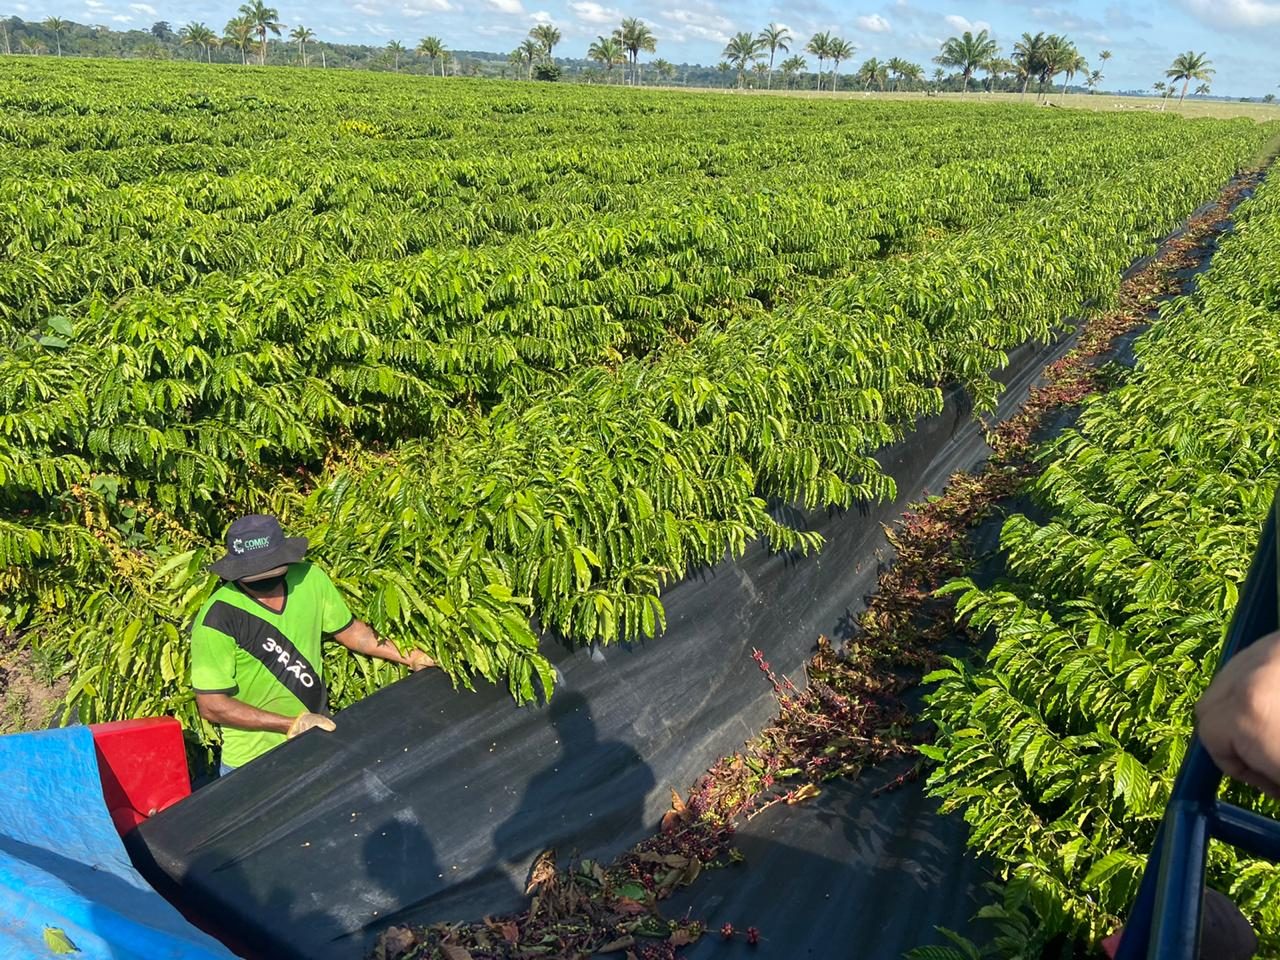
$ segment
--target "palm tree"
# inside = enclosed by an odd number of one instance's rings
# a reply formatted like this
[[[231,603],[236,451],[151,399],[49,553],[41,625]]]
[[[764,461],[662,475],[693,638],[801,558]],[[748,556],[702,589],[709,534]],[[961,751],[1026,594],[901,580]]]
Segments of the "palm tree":
[[[1086,79],[1085,83],[1091,94],[1096,93],[1096,88],[1104,78],[1101,70],[1093,70]]]
[[[239,50],[242,56],[242,65],[247,65],[247,53],[251,46],[256,29],[254,25],[248,18],[241,16],[229,20],[224,29],[224,36],[221,41],[222,45]]]
[[[206,61],[211,63],[211,47],[218,43],[218,39],[214,31],[202,22],[193,21],[180,29],[178,35],[181,44],[185,46],[195,46],[203,48],[206,54]]]
[[[606,71],[606,83],[612,77],[612,70],[615,65],[626,62],[625,58],[626,54],[620,42],[613,37],[598,36],[597,40],[590,45],[587,58],[600,62]]]
[[[959,69],[963,77],[962,94],[967,92],[967,85],[975,69],[997,54],[998,47],[985,28],[976,35],[967,30],[959,37],[948,38],[943,44],[940,53],[933,60],[941,66]]]
[[[1164,110],[1164,103],[1167,98],[1169,86],[1163,81],[1157,81],[1152,85],[1154,91],[1161,95],[1161,110]]]
[[[543,46],[531,37],[526,39],[516,48],[515,53],[519,54],[523,65],[526,71],[526,79],[532,79],[532,72],[534,61],[543,55]]]
[[[1194,93],[1195,96],[1201,96],[1208,95],[1211,91],[1211,87],[1209,83],[1205,82],[1200,84],[1195,88]]]
[[[900,75],[901,80],[911,83],[922,83],[924,71],[922,66],[908,61],[903,64]]]
[[[1099,52],[1098,58],[1104,66],[1113,56],[1112,52],[1105,49]]]
[[[1175,83],[1180,80],[1184,83],[1179,98],[1179,105],[1184,99],[1191,79],[1203,81],[1211,80],[1215,72],[1206,53],[1202,52],[1198,54],[1193,51],[1189,51],[1176,57],[1171,66],[1166,72],[1166,76]]]
[[[547,23],[535,25],[529,32],[529,36],[541,46],[544,58],[551,59],[553,49],[562,39],[561,32],[554,26]]]
[[[1054,34],[1047,37],[1041,52],[1038,97],[1045,94],[1046,84],[1051,89],[1053,81],[1057,74],[1064,71],[1067,65],[1075,61],[1079,55],[1074,45],[1065,37]]]
[[[297,42],[299,48],[300,60],[305,68],[308,64],[308,59],[306,49],[306,44],[315,39],[315,35],[312,30],[304,26],[299,25],[290,32],[289,37],[291,40]]]
[[[399,40],[392,40],[387,44],[386,53],[392,58],[393,64],[393,70],[398,73],[399,66],[401,55],[408,51]]]
[[[891,91],[896,92],[901,81],[910,67],[910,63],[904,59],[899,57],[893,57],[887,62],[886,67],[892,79]]]
[[[722,60],[717,65],[716,69],[722,76],[726,77],[726,87],[728,86],[727,77],[732,71],[732,66],[726,61]]]
[[[833,38],[828,53],[833,62],[832,83],[831,92],[835,92],[838,79],[838,69],[840,62],[851,60],[856,51],[855,45],[841,38]],[[882,69],[881,74],[881,90],[884,83]]]
[[[632,82],[638,84],[640,80],[640,71],[638,59],[640,51],[653,53],[656,49],[656,38],[644,22],[636,18],[624,18],[620,27],[615,29],[613,33],[614,38],[618,40],[628,57],[631,68]]]
[[[789,89],[793,86],[795,76],[807,68],[807,63],[805,59],[797,54],[783,61],[780,66],[781,71]]]
[[[1089,70],[1087,60],[1073,46],[1065,58],[1061,66],[1065,76],[1061,96],[1065,97],[1067,87],[1073,75],[1079,72],[1085,72]]]
[[[652,61],[651,66],[655,74],[662,80],[670,80],[676,75],[676,67],[665,59],[660,58]]]
[[[871,83],[875,81],[882,68],[880,62],[875,58],[870,58],[861,65],[854,76],[854,80],[863,82],[864,86],[864,92],[869,90]]]
[[[760,39],[753,36],[748,32],[743,31],[734,35],[724,49],[722,56],[737,69],[737,82],[739,87],[744,85],[745,72],[747,65],[755,60],[763,45]]]
[[[817,76],[817,90],[821,90],[825,62],[828,58],[833,39],[828,32],[822,32],[813,35],[806,45],[805,50],[818,58],[819,64]]]
[[[761,51],[766,48],[770,51],[768,64],[769,74],[767,88],[771,88],[775,54],[779,50],[785,53],[789,51],[789,44],[793,39],[787,28],[771,22],[768,26],[761,31],[758,37]]]
[[[444,48],[442,41],[438,37],[429,36],[421,39],[416,48],[417,52],[428,59],[430,73],[434,75],[436,61],[443,58]],[[440,70],[443,77],[443,63]]]
[[[43,23],[44,27],[53,33],[55,40],[57,56],[61,57],[61,33],[66,29],[68,25],[67,21],[55,16],[48,16]]]
[[[983,63],[982,68],[988,73],[987,92],[993,92],[996,78],[1004,75],[1014,70],[1014,65],[1010,60],[997,56],[989,59]]]
[[[1024,32],[1021,39],[1014,44],[1012,63],[1018,79],[1021,83],[1020,99],[1024,96],[1031,77],[1038,75],[1042,66],[1043,52],[1046,42],[1046,35],[1041,31],[1033,36]]]
[[[239,10],[242,15],[251,22],[259,37],[260,65],[265,65],[265,59],[267,48],[267,31],[279,36],[284,25],[278,21],[279,13],[277,9],[265,5],[262,0],[251,0],[240,6]]]

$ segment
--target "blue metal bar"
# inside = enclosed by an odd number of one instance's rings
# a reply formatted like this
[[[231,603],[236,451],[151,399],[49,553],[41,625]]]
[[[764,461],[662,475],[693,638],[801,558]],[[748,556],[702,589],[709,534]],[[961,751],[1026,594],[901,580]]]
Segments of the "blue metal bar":
[[[1229,844],[1251,855],[1273,861],[1280,861],[1280,825],[1275,820],[1232,805],[1219,802],[1216,806],[1210,822],[1210,832],[1213,838]]]
[[[1268,859],[1280,860],[1280,822],[1216,801],[1222,775],[1195,736],[1177,777],[1115,959],[1121,960],[1196,960],[1198,953],[1208,840],[1212,837]],[[1277,513],[1280,509],[1280,496],[1277,492],[1228,632],[1218,669],[1243,648],[1276,629],[1280,616],[1280,594],[1277,587]]]

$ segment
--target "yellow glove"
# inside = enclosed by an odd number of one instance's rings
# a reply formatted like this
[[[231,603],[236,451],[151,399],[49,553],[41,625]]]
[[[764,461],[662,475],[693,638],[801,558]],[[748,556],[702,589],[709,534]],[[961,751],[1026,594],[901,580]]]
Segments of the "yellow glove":
[[[408,666],[411,671],[416,672],[421,670],[438,666],[438,664],[429,654],[419,649],[413,649],[407,656]]]
[[[313,728],[331,732],[335,730],[336,726],[333,720],[323,715],[309,712],[304,712],[294,719],[286,734],[287,739],[291,739]]]

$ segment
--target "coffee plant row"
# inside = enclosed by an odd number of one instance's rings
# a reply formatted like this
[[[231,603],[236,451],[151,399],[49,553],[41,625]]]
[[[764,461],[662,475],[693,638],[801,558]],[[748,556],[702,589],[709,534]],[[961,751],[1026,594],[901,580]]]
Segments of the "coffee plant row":
[[[1254,157],[1274,130],[1255,124],[965,105],[840,103],[434,82],[420,78],[238,70],[187,65],[20,61],[0,67],[0,317],[7,347],[0,359],[0,608],[5,626],[68,666],[71,700],[85,720],[167,710],[197,724],[184,689],[186,621],[212,585],[203,570],[230,515],[270,509],[314,542],[314,551],[379,631],[432,651],[455,678],[504,680],[521,699],[552,680],[534,628],[580,642],[637,638],[662,629],[661,588],[766,536],[775,548],[816,549],[818,537],[774,520],[766,504],[843,505],[893,492],[873,453],[940,405],[940,385],[960,380],[987,406],[997,391],[988,374],[1020,342],[1045,338],[1088,304],[1106,302],[1122,269]],[[394,678],[389,667],[343,657],[330,664],[338,706]]]
[[[1087,404],[1079,424],[1043,451],[1044,470],[1030,490],[1045,519],[1011,515],[1000,540],[1008,561],[1008,579],[984,590],[967,581],[954,584],[962,616],[995,638],[984,664],[957,662],[934,674],[929,713],[942,732],[935,746],[924,749],[941,763],[929,781],[948,809],[961,810],[972,827],[971,844],[998,864],[1007,882],[1005,903],[988,911],[1010,930],[1029,931],[1030,944],[1008,936],[1000,955],[1035,956],[1049,942],[1095,942],[1114,930],[1129,905],[1193,728],[1193,706],[1211,676],[1280,471],[1280,187],[1273,182],[1238,210],[1236,224],[1192,296],[1172,302],[1137,344],[1137,367],[1123,386]],[[1274,951],[1280,940],[1280,869],[1214,845],[1209,879],[1244,907]],[[1029,923],[1009,919],[1020,912],[1035,918]]]

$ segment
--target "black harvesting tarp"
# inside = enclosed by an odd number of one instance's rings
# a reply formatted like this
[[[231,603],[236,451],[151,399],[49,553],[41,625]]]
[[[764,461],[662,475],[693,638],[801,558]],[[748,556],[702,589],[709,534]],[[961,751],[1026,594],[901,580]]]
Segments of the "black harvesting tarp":
[[[770,553],[757,543],[744,556],[693,576],[663,594],[669,628],[660,639],[631,647],[561,650],[553,657],[564,680],[548,707],[516,708],[502,687],[456,692],[438,671],[413,675],[340,713],[336,733],[307,733],[142,824],[131,847],[143,872],[194,916],[266,957],[355,960],[368,952],[381,929],[394,923],[473,919],[518,909],[530,860],[543,849],[607,859],[651,833],[670,801],[671,787],[683,792],[708,766],[752,736],[775,712],[771,691],[750,655],[758,647],[780,672],[797,672],[820,634],[843,637],[888,558],[883,529],[912,501],[940,488],[954,471],[975,467],[989,453],[962,392],[952,390],[943,411],[877,458],[898,482],[897,502],[795,518],[826,537],[822,552],[806,558]],[[795,932],[808,929],[808,941],[770,936],[756,956],[823,955],[825,947],[878,932],[873,951],[845,955],[894,957],[912,930],[926,936],[935,922],[955,926],[973,907],[966,894],[909,875],[909,863],[938,857],[935,840],[910,832],[926,820],[941,830],[953,828],[886,795],[873,815],[860,811],[861,784],[828,791],[805,817],[787,821],[788,838],[745,837],[764,866],[758,873],[770,912],[788,914],[791,903],[769,895],[769,883],[795,895]],[[1008,384],[997,416],[1013,413],[1045,365],[1067,350],[1067,341],[1016,350],[1000,378]],[[836,902],[826,913],[845,917],[839,929],[801,919],[806,886],[816,883]],[[737,923],[754,923],[749,907],[699,901],[702,880],[683,896],[691,906],[744,914]],[[896,836],[902,850],[873,868],[867,853]],[[774,863],[786,848],[809,851],[798,873]],[[841,819],[839,830],[823,826],[825,815]]]

